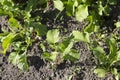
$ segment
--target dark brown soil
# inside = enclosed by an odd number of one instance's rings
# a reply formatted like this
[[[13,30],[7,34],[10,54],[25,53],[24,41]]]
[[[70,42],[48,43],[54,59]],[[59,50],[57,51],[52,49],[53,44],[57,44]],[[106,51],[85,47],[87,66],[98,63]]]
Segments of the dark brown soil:
[[[108,77],[102,78],[98,78],[93,72],[93,70],[96,65],[96,60],[93,55],[92,52],[87,49],[87,45],[85,43],[82,42],[76,43],[74,47],[78,50],[81,55],[81,56],[78,62],[76,63],[69,62],[65,61],[62,63],[61,64],[52,66],[50,62],[45,61],[40,57],[42,53],[42,51],[40,48],[39,43],[35,43],[32,47],[32,49],[28,50],[28,54],[29,54],[28,58],[29,68],[28,72],[22,71],[20,70],[16,67],[11,64],[8,60],[8,57],[9,56],[0,54],[0,80],[114,80],[114,77],[111,75],[106,76]],[[51,14],[54,14],[50,12],[49,15],[43,14],[43,16],[47,16],[52,15],[53,17],[48,17],[48,19],[42,21],[43,24],[47,25],[48,29],[57,28],[56,26],[60,26],[61,29],[61,35],[69,35],[72,30],[78,30],[83,31],[84,28],[87,24],[87,22],[79,23],[73,18],[65,18],[65,20],[60,22],[53,23],[53,18],[55,16]],[[112,32],[113,27],[113,23],[110,23],[114,20],[120,20],[120,0],[118,3],[118,6],[114,7],[113,11],[111,13],[110,17],[108,17],[105,25],[102,25],[107,27],[105,28],[110,30],[108,31]],[[6,27],[8,26],[7,19],[7,18],[3,16],[1,17],[0,18],[0,29],[5,28],[3,29],[7,29]],[[63,28],[68,30],[66,31],[68,32],[64,33],[62,32],[63,30]],[[69,78],[72,77],[71,79]],[[0,49],[2,49],[1,47]]]

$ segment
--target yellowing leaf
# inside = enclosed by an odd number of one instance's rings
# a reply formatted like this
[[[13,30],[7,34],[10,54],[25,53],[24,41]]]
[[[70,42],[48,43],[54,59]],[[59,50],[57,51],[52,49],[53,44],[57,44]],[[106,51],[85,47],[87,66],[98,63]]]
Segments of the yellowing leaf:
[[[75,15],[76,19],[81,22],[85,19],[87,18],[88,14],[88,6],[86,5],[79,5],[77,8]]]

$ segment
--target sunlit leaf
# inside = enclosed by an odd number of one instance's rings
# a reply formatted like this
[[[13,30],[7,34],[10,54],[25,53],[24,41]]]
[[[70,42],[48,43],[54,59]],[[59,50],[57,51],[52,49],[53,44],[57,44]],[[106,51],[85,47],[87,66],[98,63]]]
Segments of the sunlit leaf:
[[[85,19],[86,19],[89,14],[88,13],[88,6],[86,5],[79,5],[76,10],[75,16],[77,20],[81,22]]]
[[[54,7],[61,11],[64,9],[64,5],[62,1],[60,0],[56,0],[52,1],[54,2]]]
[[[103,15],[104,8],[101,1],[100,0],[98,9],[99,11],[99,15]]]
[[[117,59],[115,60],[120,60],[120,50],[116,53],[117,55]]]
[[[74,31],[72,33],[74,37],[75,40],[77,41],[81,41],[88,42],[89,44],[90,40],[89,37],[89,33],[86,32]]]
[[[55,29],[56,30],[49,30],[47,33],[47,39],[46,39],[48,43],[54,44],[54,43],[58,42],[60,38],[59,35],[59,30]]]
[[[11,43],[13,39],[16,35],[17,34],[11,33],[9,34],[3,39],[2,46],[4,50],[4,54],[5,54]]]
[[[118,22],[116,22],[115,25],[117,28],[120,27],[120,21]]]
[[[94,73],[98,74],[98,77],[105,77],[106,73],[106,70],[101,68],[98,68],[94,70]]]
[[[12,18],[9,19],[9,23],[11,27],[21,28],[19,27],[21,27],[19,23],[16,19],[12,17]]]

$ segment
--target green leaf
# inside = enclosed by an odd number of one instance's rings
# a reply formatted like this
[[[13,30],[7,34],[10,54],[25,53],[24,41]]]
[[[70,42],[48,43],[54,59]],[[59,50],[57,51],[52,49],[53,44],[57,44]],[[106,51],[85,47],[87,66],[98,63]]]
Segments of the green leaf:
[[[58,54],[58,52],[51,52],[53,53],[44,52],[42,55],[43,58],[46,59],[50,61],[55,61]]]
[[[86,29],[85,27],[84,32],[93,33],[93,32],[97,32],[99,30],[99,26],[98,23],[99,25],[98,20],[100,18],[97,17],[97,20],[96,17],[97,16],[99,15],[97,15],[94,13],[92,13],[92,16],[90,16],[86,19],[90,22],[88,26],[86,26]]]
[[[99,6],[98,11],[99,9],[99,15],[103,16],[101,15],[103,15],[104,8],[101,1],[100,1],[98,5]]]
[[[96,46],[98,47],[93,48],[93,53],[97,58],[101,64],[104,64],[107,59],[105,52],[102,47]]]
[[[75,41],[81,41],[88,42],[89,44],[90,40],[89,37],[89,33],[86,32],[74,31],[72,33],[74,37]]]
[[[112,74],[114,74],[116,80],[119,80],[120,76],[119,72],[118,72],[117,68],[113,68],[112,70]]]
[[[67,60],[73,61],[73,62],[78,60],[80,58],[80,54],[75,50],[71,50],[69,53],[64,56],[64,59]]]
[[[98,74],[98,77],[105,77],[106,73],[106,70],[101,68],[98,68],[94,70],[94,73]]]
[[[62,1],[60,0],[56,0],[52,1],[54,2],[54,7],[61,11],[64,9],[64,5]]]
[[[27,58],[26,56],[26,52],[22,53],[24,54],[19,55],[18,53],[14,52],[12,52],[11,54],[10,52],[9,59],[12,63],[14,65],[18,67],[19,69],[24,70],[28,70],[28,65],[26,57]]]
[[[42,54],[42,58],[52,61],[50,58],[51,54],[47,52],[45,52]]]
[[[3,32],[5,33],[0,33],[0,43],[4,38],[4,37],[8,35],[10,33],[8,32]]]
[[[16,52],[12,52],[11,54],[10,52],[9,59],[12,63],[13,65],[17,65],[20,57]]]
[[[43,43],[41,43],[40,46],[42,49],[44,53],[46,50],[46,49]]]
[[[16,35],[17,34],[11,33],[9,34],[3,39],[2,46],[4,50],[3,53],[4,51],[4,55],[5,54],[7,50],[12,42],[12,41]]]
[[[10,15],[8,16],[13,17],[13,13],[12,12],[1,9],[0,10],[0,16],[3,15],[1,16],[6,15]]]
[[[35,29],[35,31],[36,31],[38,36],[42,36],[46,35],[47,31],[47,30],[46,26],[39,23],[34,23],[33,25]]]
[[[9,23],[11,27],[18,28],[20,28],[21,27],[19,23],[16,19],[12,17],[12,18],[9,19]]]
[[[115,39],[114,38],[110,38],[110,40],[107,40],[105,41],[109,41],[109,46],[110,50],[109,57],[112,61],[112,57],[113,59],[116,55],[117,49],[116,43],[117,43]]]
[[[76,7],[75,1],[69,0],[68,1],[66,7],[66,12],[68,16],[72,16],[74,14],[75,10],[75,5]]]
[[[109,5],[107,5],[104,7],[104,11],[103,11],[107,17],[108,16],[109,16],[110,11],[112,10],[110,6],[109,8]]]
[[[120,50],[118,51],[117,52],[117,59],[115,60],[119,61],[120,59]]]
[[[73,47],[73,42],[71,41],[67,47],[67,49],[66,47],[63,53],[63,57],[64,56],[70,52],[72,47]]]
[[[75,16],[77,20],[81,22],[85,19],[87,18],[88,14],[88,6],[86,5],[79,5],[76,10]]]
[[[69,37],[64,40],[63,41],[63,42],[59,44],[59,50],[62,52],[64,52],[66,48],[67,48],[70,43],[71,41],[72,43],[73,36],[71,36]]]
[[[110,5],[116,5],[117,4],[117,0],[110,0],[108,1]]]
[[[118,22],[116,22],[115,25],[118,29],[120,26],[120,21]]]
[[[56,30],[49,30],[47,33],[47,39],[46,39],[48,43],[53,44],[54,44],[59,41],[60,37],[59,36],[59,30],[55,29]]]
[[[25,51],[24,53],[20,55],[19,61],[17,65],[19,69],[27,71],[28,70],[28,66],[26,53]]]
[[[58,52],[52,52],[50,58],[52,61],[55,61],[58,54]]]

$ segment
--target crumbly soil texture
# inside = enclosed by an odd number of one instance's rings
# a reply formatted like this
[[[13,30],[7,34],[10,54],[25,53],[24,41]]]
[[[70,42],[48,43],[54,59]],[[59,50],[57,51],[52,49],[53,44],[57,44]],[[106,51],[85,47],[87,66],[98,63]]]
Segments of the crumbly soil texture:
[[[30,54],[31,55],[27,57],[29,65],[29,70],[27,71],[22,71],[20,70],[11,63],[8,59],[8,55],[6,55],[0,54],[0,80],[115,80],[113,76],[114,75],[109,74],[104,78],[100,78],[95,74],[93,72],[94,69],[97,64],[96,63],[97,59],[93,56],[92,52],[87,49],[87,45],[86,44],[82,42],[79,42],[74,45],[74,47],[79,51],[80,57],[80,59],[76,63],[65,61],[62,63],[58,65],[51,65],[51,63],[42,59],[41,58],[42,51],[39,45],[39,43],[34,43],[32,47],[28,50],[28,54]],[[56,28],[56,26],[60,26],[61,30],[61,36],[63,35],[67,36],[68,35],[74,30],[78,30],[83,31],[84,27],[89,23],[85,21],[81,23],[77,22],[74,18],[71,18],[65,17],[64,21],[58,21],[54,22],[54,10],[50,10],[49,13],[45,13],[41,15],[44,17],[47,17],[47,19],[42,18],[44,19],[41,21],[43,25],[44,24],[50,29]],[[110,13],[110,17],[105,18],[106,23],[102,26],[107,28],[104,29],[108,29],[108,32],[112,32],[114,28],[114,25],[113,20],[119,21],[120,19],[120,1],[118,0],[118,2],[117,6],[114,6],[112,12]],[[0,18],[0,29],[4,28],[5,30],[9,26],[8,24],[7,17],[3,16],[1,17]],[[63,32],[66,28],[67,32]],[[10,49],[8,53],[11,51]],[[0,49],[2,49],[1,47]],[[49,16],[50,15],[52,16]]]

